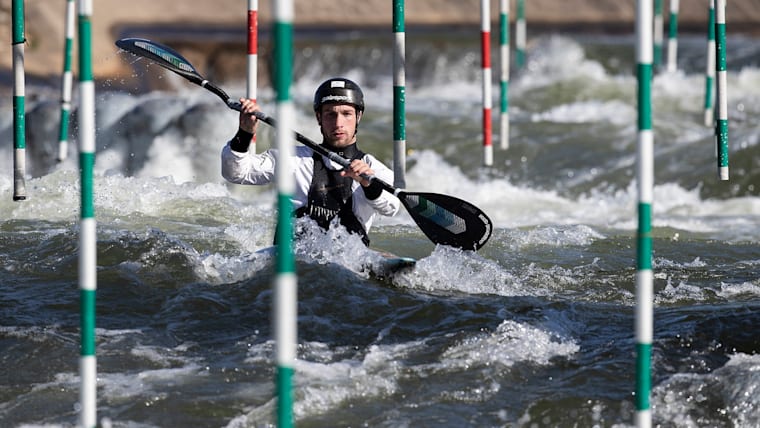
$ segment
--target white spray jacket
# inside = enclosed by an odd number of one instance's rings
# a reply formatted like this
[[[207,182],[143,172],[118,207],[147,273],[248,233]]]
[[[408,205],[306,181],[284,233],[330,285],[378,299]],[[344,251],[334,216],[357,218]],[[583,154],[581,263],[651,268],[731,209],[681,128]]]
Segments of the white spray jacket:
[[[232,150],[229,141],[222,150],[222,176],[227,180],[233,183],[259,185],[271,183],[275,178],[275,170],[277,162],[278,150],[270,149],[258,154],[250,152],[243,153]],[[390,193],[383,191],[378,198],[371,200],[366,197],[358,182],[353,181],[352,185],[353,195],[353,211],[357,218],[364,226],[365,230],[369,232],[376,214],[387,216],[394,216],[400,208],[400,200]],[[303,146],[296,146],[292,163],[294,168],[295,188],[292,200],[294,210],[306,205],[314,169],[313,149]],[[386,182],[393,182],[393,171],[370,154],[365,154],[362,160],[372,168],[376,177]],[[343,168],[323,155],[323,161],[327,168],[338,170]]]

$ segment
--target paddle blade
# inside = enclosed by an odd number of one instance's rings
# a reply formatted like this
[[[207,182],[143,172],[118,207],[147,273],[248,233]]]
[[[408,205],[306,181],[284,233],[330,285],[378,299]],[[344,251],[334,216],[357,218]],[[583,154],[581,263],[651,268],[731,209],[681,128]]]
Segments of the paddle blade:
[[[409,193],[401,191],[397,195],[413,219],[428,238],[436,244],[446,245],[467,250],[476,250],[482,247],[488,240],[492,232],[492,222],[485,213],[473,205],[460,199],[445,195],[430,193]]]
[[[146,39],[136,38],[126,38],[115,41],[117,47],[138,56],[146,58],[165,68],[182,76],[196,84],[201,84],[203,79],[191,63],[176,51],[168,47]]]

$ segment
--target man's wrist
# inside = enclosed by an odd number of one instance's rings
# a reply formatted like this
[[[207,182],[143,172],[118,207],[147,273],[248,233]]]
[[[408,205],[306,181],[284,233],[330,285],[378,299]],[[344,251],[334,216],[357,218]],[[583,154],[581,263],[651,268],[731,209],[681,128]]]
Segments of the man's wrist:
[[[239,128],[236,134],[233,138],[230,143],[230,148],[234,151],[243,153],[248,151],[251,141],[255,134],[255,129],[253,133],[246,131],[241,128]]]
[[[365,195],[368,200],[374,200],[378,198],[382,194],[383,188],[381,184],[376,180],[371,180],[369,185],[365,187],[363,185],[362,188]]]

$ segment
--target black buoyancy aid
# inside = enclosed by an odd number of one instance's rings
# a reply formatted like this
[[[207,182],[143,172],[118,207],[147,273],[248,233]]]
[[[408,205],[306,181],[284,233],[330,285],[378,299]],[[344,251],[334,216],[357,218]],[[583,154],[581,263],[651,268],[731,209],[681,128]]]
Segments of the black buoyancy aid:
[[[358,234],[361,238],[365,245],[369,246],[369,237],[363,225],[353,211],[353,178],[340,176],[342,169],[334,170],[329,168],[325,165],[323,156],[317,153],[313,153],[314,168],[306,205],[295,211],[297,217],[307,216],[313,219],[324,229],[328,229],[332,220],[337,216],[340,222],[349,232]],[[357,148],[355,143],[336,153],[351,160],[363,158],[365,154]]]

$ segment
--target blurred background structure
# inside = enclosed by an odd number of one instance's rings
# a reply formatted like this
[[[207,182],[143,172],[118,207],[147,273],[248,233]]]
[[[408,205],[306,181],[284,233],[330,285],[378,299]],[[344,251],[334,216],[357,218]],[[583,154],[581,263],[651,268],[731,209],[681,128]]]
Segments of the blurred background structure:
[[[128,64],[112,59],[116,51],[113,43],[116,39],[132,36],[151,37],[170,44],[211,75],[222,79],[230,74],[245,73],[245,45],[246,5],[244,0],[189,0],[178,2],[146,0],[98,0],[93,11],[93,70],[98,80],[129,75]],[[633,33],[635,0],[529,0],[525,12],[530,32],[578,32]],[[63,65],[63,54],[65,1],[26,0],[26,70],[31,80],[42,79],[57,84]],[[316,2],[309,0],[296,0],[294,30],[297,38],[317,29],[353,29],[386,31],[392,21],[392,2],[381,0]],[[438,26],[479,28],[479,0],[426,0],[409,2],[405,7],[405,19],[408,33]],[[726,12],[731,34],[760,32],[760,8],[756,0],[731,0]],[[700,0],[683,0],[679,15],[679,32],[703,33],[706,21],[705,2]],[[0,31],[0,86],[9,86],[11,77],[10,30]],[[268,33],[272,18],[269,2],[262,2],[259,14],[263,44],[269,43]],[[10,28],[11,0],[0,0],[0,27]],[[498,23],[499,5],[495,0],[491,5],[491,17],[494,24]]]

